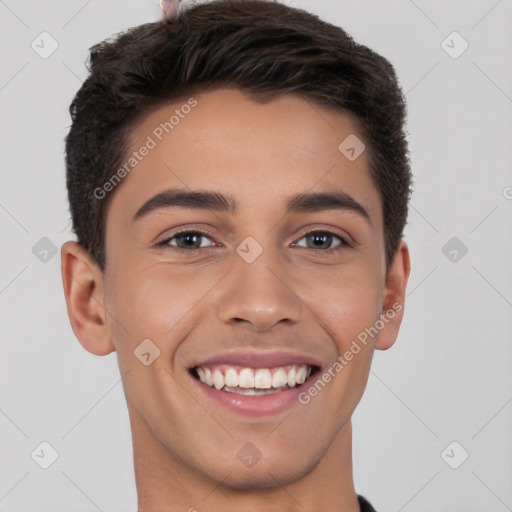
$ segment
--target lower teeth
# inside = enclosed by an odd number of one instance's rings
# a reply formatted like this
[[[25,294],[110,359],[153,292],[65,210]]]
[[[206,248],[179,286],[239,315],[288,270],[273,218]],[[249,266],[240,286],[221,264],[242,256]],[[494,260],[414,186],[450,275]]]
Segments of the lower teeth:
[[[253,396],[256,395],[263,395],[270,394],[288,389],[287,387],[266,389],[239,388],[232,388],[225,386],[220,390],[224,391],[237,394]]]

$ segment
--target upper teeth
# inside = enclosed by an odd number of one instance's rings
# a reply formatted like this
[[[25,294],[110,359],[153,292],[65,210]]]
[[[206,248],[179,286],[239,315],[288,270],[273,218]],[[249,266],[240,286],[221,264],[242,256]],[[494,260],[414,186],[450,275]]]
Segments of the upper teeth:
[[[216,367],[210,367],[200,366],[196,367],[197,374],[201,382],[217,389],[232,390],[236,388],[267,390],[272,388],[276,389],[288,387],[293,387],[304,383],[311,373],[312,368],[308,365],[294,365],[269,369],[270,368],[262,368],[236,367],[223,365]]]

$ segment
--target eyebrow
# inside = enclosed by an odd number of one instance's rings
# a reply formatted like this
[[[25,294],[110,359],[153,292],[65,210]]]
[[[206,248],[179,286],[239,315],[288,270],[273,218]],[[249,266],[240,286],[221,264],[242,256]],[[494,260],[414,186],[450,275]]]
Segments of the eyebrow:
[[[178,207],[193,209],[203,209],[220,212],[237,213],[237,201],[231,196],[227,196],[217,192],[201,191],[191,191],[179,189],[170,189],[157,194],[144,203],[136,213],[133,220],[137,220],[157,210]],[[297,213],[314,212],[328,210],[339,210],[350,211],[358,214],[371,224],[370,216],[365,208],[348,194],[343,192],[333,192],[331,193],[311,193],[299,194],[289,198],[286,204],[286,213]]]

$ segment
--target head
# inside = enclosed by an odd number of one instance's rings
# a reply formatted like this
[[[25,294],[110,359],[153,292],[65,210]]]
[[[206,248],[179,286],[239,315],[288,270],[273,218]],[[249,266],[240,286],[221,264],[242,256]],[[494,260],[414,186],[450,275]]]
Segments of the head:
[[[138,26],[91,49],[90,74],[71,104],[72,125],[66,141],[67,184],[76,243],[66,244],[63,250],[63,274],[68,310],[75,333],[86,349],[98,355],[117,351],[132,423],[146,426],[172,461],[205,478],[225,475],[227,467],[236,469],[226,483],[235,487],[266,486],[299,478],[316,467],[347,426],[366,385],[373,349],[388,349],[397,339],[410,263],[403,239],[411,181],[405,130],[405,103],[391,63],[337,28],[308,13],[274,2],[225,0],[190,7],[176,20]],[[213,410],[209,405],[232,397],[200,382],[208,368],[225,376],[228,367],[270,368],[272,377],[281,369],[289,374],[295,363],[311,373],[300,394],[290,388],[279,410],[267,412],[247,404],[242,412],[230,403]],[[256,447],[262,460],[254,467],[241,465],[239,451],[243,446]],[[143,364],[136,351],[150,353],[151,364]]]

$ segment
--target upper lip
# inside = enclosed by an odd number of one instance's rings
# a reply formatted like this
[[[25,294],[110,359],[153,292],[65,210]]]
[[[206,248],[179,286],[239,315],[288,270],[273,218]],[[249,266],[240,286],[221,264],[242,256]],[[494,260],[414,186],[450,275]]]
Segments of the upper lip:
[[[297,364],[302,364],[312,366],[320,367],[321,363],[315,358],[309,355],[296,352],[284,351],[268,351],[264,352],[250,351],[244,351],[219,353],[192,366],[194,367],[201,366],[209,366],[225,364],[233,366],[238,366],[258,368],[267,368]]]

